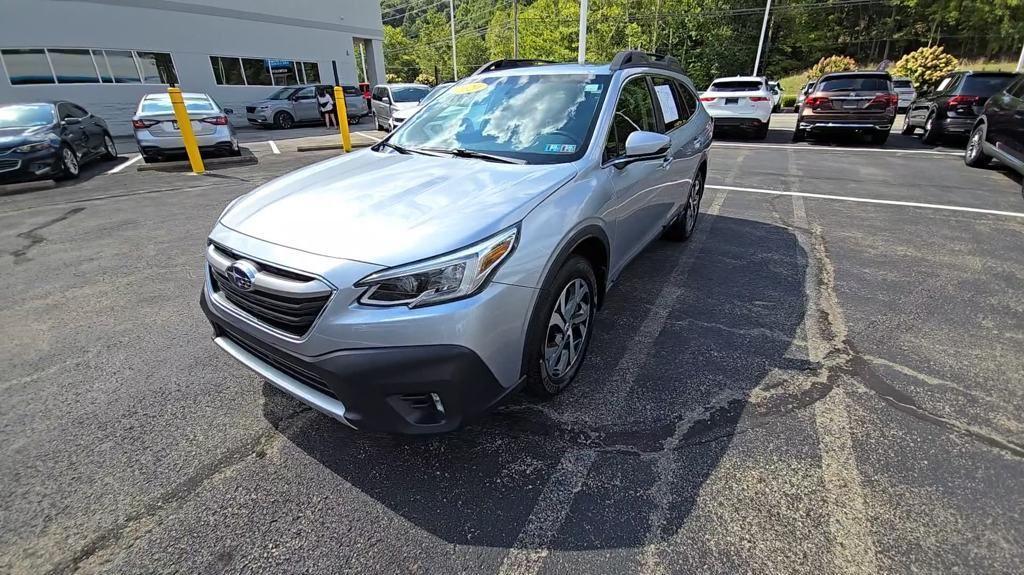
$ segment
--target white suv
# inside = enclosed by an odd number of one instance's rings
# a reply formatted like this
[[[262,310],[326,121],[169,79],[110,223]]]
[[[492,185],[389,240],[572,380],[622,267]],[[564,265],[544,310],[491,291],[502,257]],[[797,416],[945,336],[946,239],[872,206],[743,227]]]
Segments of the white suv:
[[[716,128],[736,128],[750,133],[757,139],[767,138],[773,106],[772,92],[765,77],[738,76],[716,79],[700,97],[705,108],[714,119]]]

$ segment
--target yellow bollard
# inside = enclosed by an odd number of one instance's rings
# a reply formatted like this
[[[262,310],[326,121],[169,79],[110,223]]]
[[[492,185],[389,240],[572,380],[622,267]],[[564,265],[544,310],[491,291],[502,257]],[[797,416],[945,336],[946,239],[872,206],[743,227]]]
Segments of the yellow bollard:
[[[341,135],[341,139],[343,148],[346,153],[351,151],[351,141],[347,116],[347,112],[345,102],[343,90],[340,86],[334,86],[334,92],[338,123]]]
[[[193,172],[197,174],[203,173],[205,169],[186,108],[183,99],[181,90],[176,87],[169,87],[168,92],[175,116]]]

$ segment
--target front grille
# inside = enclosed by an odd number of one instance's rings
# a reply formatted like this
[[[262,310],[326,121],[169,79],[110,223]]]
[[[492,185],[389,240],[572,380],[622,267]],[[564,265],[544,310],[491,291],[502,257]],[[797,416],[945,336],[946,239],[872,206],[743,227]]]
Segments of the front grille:
[[[246,108],[246,112],[249,113],[255,113],[256,111],[256,107],[251,106],[247,106]]]
[[[8,171],[13,170],[18,168],[20,164],[20,160],[14,159],[0,159],[0,172]]]
[[[326,381],[315,373],[293,362],[266,351],[249,343],[230,331],[224,330],[224,335],[233,342],[262,361],[306,385],[334,399],[338,399],[336,395],[327,385]]]
[[[284,295],[255,287],[250,290],[244,290],[236,286],[225,273],[211,265],[208,266],[213,290],[221,295],[237,308],[252,316],[262,323],[293,336],[301,337],[305,335],[321,313],[331,297],[330,293],[307,295],[299,293],[292,295]],[[262,262],[253,262],[258,268],[260,273],[303,283],[317,281],[317,278],[282,269]],[[214,249],[227,258],[238,260],[243,259],[252,260],[214,243]]]

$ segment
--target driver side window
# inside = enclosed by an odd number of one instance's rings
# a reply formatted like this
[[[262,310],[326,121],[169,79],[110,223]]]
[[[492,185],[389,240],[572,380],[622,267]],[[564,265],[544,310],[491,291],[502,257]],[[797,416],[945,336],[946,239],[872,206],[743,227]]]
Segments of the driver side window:
[[[652,97],[648,86],[646,77],[640,76],[629,79],[622,89],[620,93],[611,127],[605,147],[604,157],[606,161],[625,155],[625,143],[630,133],[637,131],[657,131]]]

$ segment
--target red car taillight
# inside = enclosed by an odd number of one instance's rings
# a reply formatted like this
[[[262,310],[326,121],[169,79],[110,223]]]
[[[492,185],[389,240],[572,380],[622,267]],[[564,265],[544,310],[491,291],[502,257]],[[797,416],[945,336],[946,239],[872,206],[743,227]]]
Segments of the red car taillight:
[[[832,109],[831,101],[828,97],[809,96],[804,100],[804,105],[814,110],[821,109]]]
[[[753,102],[764,102],[769,100],[769,98],[761,96],[752,96],[754,97],[749,97],[749,100]]]
[[[951,98],[948,104],[950,107],[975,106],[980,104],[981,97],[968,95],[958,95]]]
[[[710,97],[704,96],[706,97],[702,97],[699,99],[703,102],[713,102],[718,98],[714,97]]]
[[[880,105],[885,108],[892,107],[896,107],[898,104],[899,98],[897,94],[893,93],[887,94],[880,94],[874,97],[868,105],[870,107],[876,105]]]
[[[132,120],[132,124],[135,129],[145,129],[154,126],[160,122],[156,120]]]
[[[201,121],[209,124],[216,125],[228,125],[228,119],[224,116],[216,116],[214,117],[203,118]]]

